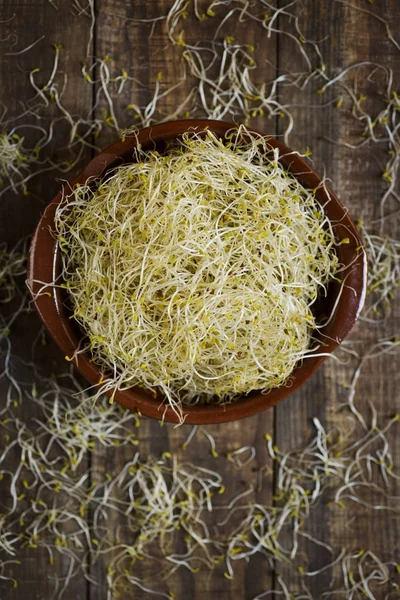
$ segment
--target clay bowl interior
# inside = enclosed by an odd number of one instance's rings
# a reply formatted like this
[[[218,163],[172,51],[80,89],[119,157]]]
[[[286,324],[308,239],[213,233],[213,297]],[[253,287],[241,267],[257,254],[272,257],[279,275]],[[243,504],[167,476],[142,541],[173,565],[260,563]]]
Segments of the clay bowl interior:
[[[317,188],[316,197],[332,224],[337,242],[346,238],[350,241],[337,246],[337,252],[340,263],[347,266],[341,276],[345,282],[344,286],[335,280],[329,284],[327,296],[320,299],[315,305],[316,317],[328,317],[334,311],[327,323],[314,337],[320,345],[319,353],[329,354],[339,345],[355,323],[364,302],[367,270],[366,258],[362,240],[349,214],[332,191],[320,186],[321,179],[302,158],[280,142],[267,136],[271,149],[278,148],[282,166],[294,174],[305,187],[313,190]],[[63,198],[62,189],[45,210],[34,233],[30,249],[28,279],[35,306],[44,324],[66,357],[72,357],[84,334],[70,315],[65,290],[53,286],[52,282],[62,283],[60,251],[54,233],[54,219],[57,206]],[[231,123],[206,120],[186,120],[167,123],[147,128],[114,144],[96,156],[77,177],[64,188],[67,195],[71,187],[78,183],[83,184],[90,178],[100,179],[108,171],[122,164],[132,162],[134,150],[139,142],[144,150],[156,149],[161,152],[165,149],[166,144],[188,131],[200,132],[208,129],[223,139],[235,126]],[[293,372],[289,383],[265,393],[253,391],[231,404],[183,407],[184,423],[199,424],[226,422],[250,416],[271,407],[295,391],[311,377],[322,364],[327,356],[315,356],[304,360]],[[115,400],[127,408],[137,410],[146,416],[173,422],[178,422],[177,415],[164,403],[162,396],[156,397],[139,386],[115,392]],[[93,362],[89,353],[80,353],[78,360],[73,359],[76,369],[94,386],[98,385],[102,375],[100,370]]]

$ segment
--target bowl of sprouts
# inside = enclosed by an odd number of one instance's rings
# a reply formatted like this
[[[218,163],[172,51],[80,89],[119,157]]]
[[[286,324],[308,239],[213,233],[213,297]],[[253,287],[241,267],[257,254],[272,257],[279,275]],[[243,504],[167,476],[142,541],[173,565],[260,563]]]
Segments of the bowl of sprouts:
[[[166,123],[130,133],[96,156],[75,180],[66,184],[42,214],[31,244],[28,282],[38,314],[65,356],[92,385],[95,399],[105,392],[111,400],[154,418],[181,423],[216,423],[248,417],[274,405],[302,386],[341,342],[356,321],[364,301],[366,281],[366,257],[361,238],[349,214],[326,184],[299,154],[273,138],[230,123],[205,120],[189,120]]]

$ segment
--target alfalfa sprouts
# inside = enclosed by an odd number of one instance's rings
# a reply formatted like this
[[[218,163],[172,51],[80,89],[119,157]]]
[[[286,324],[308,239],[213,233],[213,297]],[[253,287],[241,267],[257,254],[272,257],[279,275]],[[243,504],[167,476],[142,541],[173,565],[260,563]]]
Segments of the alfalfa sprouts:
[[[366,418],[361,421],[367,431],[355,437],[356,423],[351,415],[348,429],[333,428],[328,432],[318,419],[314,418],[315,435],[309,443],[301,449],[282,452],[269,434],[265,435],[269,454],[276,465],[274,504],[270,506],[242,501],[253,491],[248,490],[237,495],[225,508],[225,516],[219,521],[219,527],[228,524],[242,514],[242,520],[231,530],[227,540],[225,553],[226,577],[234,577],[234,561],[247,560],[256,553],[264,554],[273,568],[279,561],[291,566],[299,554],[300,543],[303,538],[326,549],[334,558],[334,549],[311,535],[305,530],[307,520],[314,507],[322,502],[335,505],[345,510],[349,501],[363,505],[371,510],[398,513],[398,497],[391,495],[392,485],[399,477],[394,470],[387,435],[392,426],[400,420],[398,414],[381,425],[378,420],[376,411],[373,410],[367,426]],[[321,569],[315,570],[299,567],[299,573],[305,576],[314,576],[340,562],[345,557],[343,552]]]
[[[130,127],[133,117],[138,127],[163,119],[193,116],[232,115],[248,122],[257,117],[285,117],[288,137],[294,123],[290,104],[280,104],[282,90],[303,91],[313,82],[321,80],[320,87],[330,80],[332,94],[338,110],[350,106],[345,123],[358,122],[366,126],[360,137],[351,144],[341,139],[333,141],[355,149],[374,143],[373,153],[385,148],[390,152],[382,163],[383,203],[390,195],[398,202],[399,139],[398,134],[399,101],[393,75],[388,65],[371,65],[370,75],[362,62],[358,69],[345,64],[339,72],[335,64],[325,65],[318,45],[309,42],[299,25],[305,22],[299,1],[279,8],[272,2],[249,3],[228,1],[211,3],[205,10],[195,0],[194,9],[199,20],[207,21],[207,39],[189,43],[191,29],[186,2],[171,2],[166,38],[171,27],[177,51],[191,54],[182,58],[187,69],[182,76],[191,93],[183,100],[179,99],[171,114],[166,101],[166,83],[158,78],[154,82],[154,93],[149,102],[129,98],[130,108],[123,114],[118,105],[125,107],[127,81],[135,86],[138,99],[148,87],[134,81],[123,65],[114,64],[114,73],[107,57],[100,57],[96,69],[103,79],[84,80],[98,89],[95,109],[77,114],[64,102],[63,92],[71,86],[70,65],[63,65],[56,78],[52,66],[50,75],[36,71],[31,76],[35,96],[23,106],[14,121],[2,121],[1,129],[9,139],[17,132],[23,161],[13,170],[3,176],[7,189],[29,192],[30,178],[48,169],[60,168],[66,172],[81,161],[83,149],[94,149],[97,135],[106,127],[115,128],[111,105],[121,127]],[[54,597],[64,597],[73,573],[81,566],[90,584],[96,585],[88,571],[84,552],[78,554],[76,547],[82,548],[89,534],[92,559],[112,556],[119,548],[125,559],[117,564],[111,560],[107,570],[108,600],[115,597],[113,589],[120,586],[132,593],[132,585],[147,594],[170,598],[169,594],[151,589],[153,584],[132,575],[132,545],[92,535],[90,508],[92,491],[89,472],[85,473],[87,454],[100,447],[109,446],[113,452],[122,444],[132,442],[134,451],[140,434],[126,442],[130,425],[124,421],[130,413],[122,413],[103,398],[94,405],[89,397],[83,400],[81,409],[70,397],[77,392],[75,384],[66,380],[53,382],[42,397],[43,380],[27,392],[28,399],[43,413],[35,424],[27,423],[27,415],[19,415],[18,406],[22,402],[23,386],[15,379],[10,333],[19,309],[8,318],[16,290],[9,276],[23,268],[18,258],[1,256],[5,277],[0,283],[2,298],[8,305],[1,307],[7,316],[2,324],[2,349],[5,367],[1,377],[14,378],[2,412],[1,441],[5,446],[0,459],[2,492],[12,487],[15,510],[0,517],[0,546],[7,556],[29,551],[29,559],[46,549],[49,563],[47,575],[55,584]],[[315,597],[391,599],[398,596],[399,565],[367,550],[351,549],[335,552],[327,547],[333,558],[319,569],[304,567],[288,580],[278,572],[275,576],[275,588],[256,597],[313,598],[304,583],[304,578],[315,577],[328,568],[341,569],[334,586]],[[355,399],[356,385],[366,364],[364,354],[352,380],[348,405],[363,428],[360,436],[353,430],[354,451],[370,440],[347,478],[354,483],[358,468],[373,479],[381,474],[384,493],[396,475],[384,423],[378,423],[378,414],[371,401],[365,411],[362,397]],[[266,84],[257,84],[256,67],[265,57],[249,48],[248,40],[234,30],[238,22],[249,28],[248,19],[264,28],[266,35],[289,39],[303,56],[305,73],[283,73]],[[396,267],[396,261],[386,270],[387,238],[381,231],[370,256],[370,272],[375,273],[375,258],[379,267],[373,297],[383,294],[380,312],[391,300],[391,277]],[[111,499],[116,478],[108,473],[96,489],[95,504],[112,516],[122,517],[121,506]],[[376,68],[387,77],[387,83],[377,90],[383,99],[382,108],[371,113],[361,84],[369,83]],[[67,145],[71,160],[61,162],[51,156],[51,144],[65,134],[65,123],[69,127]],[[13,576],[19,561],[0,560],[1,583],[16,589],[18,582]],[[31,144],[22,122],[48,122],[38,144]],[[165,558],[173,565],[195,570],[207,563],[171,553]],[[322,453],[328,464],[333,489],[343,467],[334,466],[324,445],[325,430],[318,433]],[[375,349],[367,352],[369,358],[380,353],[394,354],[399,347],[397,338],[380,341]],[[388,22],[376,14],[348,2],[340,2],[353,11],[367,12],[381,22],[394,46],[399,47]],[[78,0],[70,7],[88,18],[88,26],[93,27],[93,1]],[[345,433],[336,450],[335,462],[349,466],[344,450],[351,446],[349,434]],[[287,466],[289,461],[270,439],[268,444],[273,454]],[[315,476],[319,479],[319,501],[327,479],[319,466]],[[77,523],[77,514],[81,517],[79,532],[70,537],[63,530]],[[285,503],[279,486],[271,513]],[[67,569],[63,574],[54,566],[61,556],[67,560]],[[217,40],[222,22],[229,30],[223,42]],[[357,488],[359,498],[366,498],[370,488],[366,486]],[[9,55],[16,54],[8,37],[3,42]],[[340,494],[338,507],[345,507],[344,497],[354,486]],[[164,15],[147,20],[154,26],[168,17]],[[357,70],[358,87],[349,85],[349,80]],[[303,455],[299,450],[289,465],[290,470]],[[12,455],[20,450],[23,464],[16,463]],[[231,459],[245,457],[245,451],[239,448]],[[296,538],[307,535],[302,522]],[[193,428],[184,445],[189,445],[197,429]],[[46,504],[45,491],[52,495],[53,503]],[[59,52],[55,52],[56,70],[60,67]],[[155,557],[145,554],[147,560],[158,566]],[[308,112],[313,107],[308,100],[303,109]],[[309,461],[313,466],[321,459],[315,456]],[[387,505],[388,498],[383,497],[378,506]],[[31,45],[18,52],[28,55]],[[99,524],[96,534],[106,532]],[[289,525],[294,516],[286,512]],[[124,424],[117,434],[117,422]],[[313,447],[310,452],[321,453],[320,449]],[[208,69],[210,57],[215,63]],[[294,560],[288,565],[295,571]],[[217,65],[217,77],[212,70]]]
[[[30,162],[35,160],[35,156],[24,149],[24,138],[19,136],[17,133],[13,131],[7,134],[5,133],[0,133],[0,188],[4,187],[8,184],[15,193],[18,189],[18,185],[22,182],[23,189],[27,189],[24,186],[24,179],[29,170],[29,166]]]
[[[362,232],[365,243],[369,266],[368,285],[367,294],[371,294],[374,300],[364,313],[365,317],[372,318],[374,316],[379,319],[387,314],[395,297],[396,290],[400,285],[400,240],[386,236],[374,234],[369,232],[362,225]]]
[[[392,599],[399,598],[400,589],[398,582],[400,569],[395,562],[385,562],[375,553],[369,550],[344,548],[333,560],[314,572],[308,572],[298,567],[298,579],[293,587],[278,573],[276,578],[279,588],[269,589],[257,595],[253,600],[260,600],[272,595],[285,598],[289,600],[310,600],[322,598],[349,600],[359,598],[367,598],[371,600]],[[332,580],[330,584],[319,586],[317,596],[313,595],[306,584],[306,578],[315,576],[328,569],[332,570]]]
[[[310,351],[312,331],[316,324],[312,309],[317,297],[326,293],[326,286],[339,269],[332,226],[314,195],[279,165],[277,149],[267,160],[268,142],[241,129],[225,144],[210,132],[204,137],[185,133],[180,144],[163,156],[155,152],[138,152],[138,161],[115,169],[94,190],[91,182],[75,188],[57,210],[56,225],[63,261],[63,280],[71,301],[73,315],[88,335],[88,343],[77,352],[89,349],[95,362],[104,372],[102,391],[141,385],[162,391],[177,414],[181,415],[181,402],[226,402],[253,389],[266,390],[286,383],[296,364]],[[240,144],[240,136],[246,132],[250,141]]]

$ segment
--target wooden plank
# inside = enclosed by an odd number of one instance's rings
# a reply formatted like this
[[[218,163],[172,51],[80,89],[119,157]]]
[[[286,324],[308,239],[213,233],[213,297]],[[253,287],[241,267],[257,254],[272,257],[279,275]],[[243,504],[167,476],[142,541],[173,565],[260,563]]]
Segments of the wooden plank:
[[[5,111],[0,123],[1,130],[8,134],[10,127],[22,125],[48,127],[52,119],[62,117],[62,112],[58,110],[54,101],[44,111],[39,111],[41,118],[37,119],[34,114],[27,114],[23,119],[13,122],[12,118],[21,114],[26,108],[41,102],[40,98],[33,102],[29,102],[36,94],[29,81],[29,76],[32,70],[39,69],[35,74],[35,82],[39,87],[48,81],[53,67],[55,52],[54,45],[61,45],[58,74],[55,80],[59,91],[63,90],[62,102],[73,115],[84,115],[90,110],[91,100],[91,90],[85,84],[81,75],[81,62],[85,59],[89,34],[89,20],[82,15],[78,17],[70,6],[60,6],[56,11],[48,1],[42,0],[36,3],[22,1],[18,3],[18,10],[10,3],[4,4],[1,14],[2,22],[2,37],[10,41],[1,43],[3,55],[0,71],[1,100]],[[2,218],[0,222],[1,239],[12,243],[31,233],[37,222],[40,213],[60,187],[56,177],[60,173],[50,172],[42,175],[28,184],[29,195],[7,193],[7,197],[2,197]],[[68,144],[68,128],[59,123],[55,127],[56,140],[41,153],[40,158],[48,156],[60,147]],[[40,137],[33,129],[23,128],[17,131],[25,140],[25,145],[33,147]],[[15,55],[11,54],[25,49],[36,42],[32,49]],[[83,164],[89,155],[90,151],[85,151],[82,156]],[[77,38],[74,43],[70,44],[72,35]],[[63,179],[68,178],[72,175],[66,174]],[[63,27],[56,27],[62,21]]]
[[[133,6],[119,0],[97,0],[98,18],[96,40],[97,56],[110,56],[108,64],[112,73],[119,73],[125,68],[131,76],[139,79],[145,84],[143,88],[128,80],[121,95],[114,95],[116,113],[120,127],[132,126],[126,106],[133,102],[144,105],[151,99],[158,73],[162,72],[163,89],[167,89],[179,80],[182,70],[181,58],[182,48],[178,46],[172,47],[162,25],[155,27],[151,35],[151,26],[136,23],[136,19],[149,19],[166,14],[172,3],[162,0],[152,3],[140,1]],[[143,456],[157,456],[166,451],[177,453],[180,461],[188,461],[222,473],[227,491],[218,501],[223,502],[250,486],[258,487],[258,470],[269,464],[263,434],[273,432],[273,411],[240,422],[199,428],[198,433],[184,453],[181,448],[192,426],[175,427],[167,424],[162,427],[156,422],[142,417],[140,429],[136,433],[140,441],[139,450]],[[144,579],[149,587],[165,593],[174,592],[177,598],[191,598],[201,600],[218,594],[221,598],[250,598],[271,587],[271,576],[266,558],[257,556],[248,563],[236,561],[234,580],[225,579],[223,566],[210,573],[205,568],[195,575],[182,568],[166,581],[162,581],[153,562],[144,560],[136,563],[132,574]],[[118,453],[98,448],[93,458],[94,479],[99,481],[107,470],[110,474],[117,474],[132,455],[130,450],[122,448]],[[273,64],[275,54],[275,42],[267,41],[263,29],[251,26],[243,28],[233,33],[239,41],[260,47]],[[227,452],[245,445],[255,446],[258,457],[242,472],[222,456]],[[209,39],[211,22],[199,24],[189,13],[182,25],[187,43]],[[107,560],[100,559],[92,566],[92,574],[99,586],[90,585],[90,600],[104,599]],[[190,91],[194,82],[188,81],[160,103],[159,119],[172,112]],[[272,504],[271,469],[264,477],[264,488],[249,495],[248,500]],[[259,81],[270,80],[275,67],[261,61]],[[131,586],[121,595],[122,599],[147,597],[145,593]],[[204,434],[205,430],[215,438],[219,458],[213,458],[210,452],[210,443]],[[103,146],[115,140],[117,134],[111,130],[99,138],[98,144]],[[110,530],[114,530],[124,522],[117,519],[110,523]],[[104,102],[97,107],[98,116],[107,108]],[[199,108],[192,116],[204,116]],[[265,127],[265,123],[253,122],[253,126]],[[211,520],[218,520],[221,513],[217,513]]]
[[[309,146],[313,152],[313,165],[317,172],[325,173],[332,182],[331,186],[355,218],[364,217],[366,224],[379,216],[379,202],[383,188],[381,176],[383,170],[385,149],[375,144],[354,150],[326,142],[324,138],[350,143],[360,142],[362,127],[351,115],[345,92],[342,108],[336,107],[340,97],[337,88],[328,88],[324,94],[315,93],[325,83],[320,81],[308,85],[304,91],[281,87],[280,100],[283,104],[302,105],[290,108],[294,118],[294,129],[289,141],[292,148],[303,151]],[[298,18],[303,36],[310,40],[324,40],[320,44],[327,71],[331,77],[338,74],[343,68],[362,61],[369,61],[392,68],[396,79],[400,74],[400,53],[386,36],[384,24],[370,15],[357,9],[369,10],[379,17],[387,20],[393,32],[400,17],[394,9],[394,3],[388,0],[376,6],[357,1],[345,3],[327,1],[298,3],[292,10]],[[285,450],[305,446],[312,434],[312,418],[316,417],[329,429],[334,425],[345,427],[347,412],[339,409],[349,394],[342,384],[350,384],[357,361],[346,358],[346,365],[329,359],[320,371],[300,390],[276,408],[276,443]],[[321,503],[313,510],[306,524],[307,531],[339,552],[342,547],[371,549],[384,559],[392,559],[397,547],[399,521],[394,522],[389,513],[372,511],[350,502],[347,510],[330,509]],[[382,358],[369,361],[361,376],[357,389],[357,404],[368,414],[367,402],[371,399],[384,423],[397,410],[395,360]],[[378,339],[393,335],[400,327],[400,308],[398,298],[389,319],[373,325],[359,321],[349,339],[362,341],[355,348],[362,353]],[[376,114],[383,108],[382,83],[367,82],[360,71],[358,78],[358,94],[366,94],[369,111]],[[304,63],[290,43],[281,40],[278,51],[280,72],[304,70]],[[297,564],[318,568],[332,560],[327,552],[316,552],[315,546],[306,546],[306,553]],[[315,597],[320,597],[330,586],[330,570],[308,581]],[[290,590],[298,589],[298,574],[293,564],[280,569]],[[393,433],[390,437],[394,461],[399,463],[400,451],[399,438]],[[396,224],[392,224],[392,228],[386,226],[386,231],[395,236]],[[387,211],[393,208],[393,202],[387,201]],[[399,492],[395,485],[392,493]]]
[[[68,74],[68,80],[62,100],[73,114],[84,114],[91,108],[91,90],[85,86],[80,74],[80,61],[85,57],[89,36],[88,20],[84,17],[77,17],[72,10],[70,3],[54,3],[59,5],[57,9],[46,0],[31,1],[21,0],[17,3],[0,2],[0,31],[2,59],[0,65],[0,98],[3,116],[0,123],[0,132],[8,133],[15,124],[6,121],[23,113],[23,105],[33,97],[35,93],[29,81],[29,73],[36,68],[41,68],[35,79],[40,86],[47,81],[52,70],[55,51],[53,45],[59,43],[62,47],[60,58],[60,72],[57,78],[59,90],[63,88],[64,76]],[[16,194],[11,191],[0,198],[0,240],[8,243],[10,247],[32,232],[44,207],[60,187],[60,183],[55,180],[56,173],[45,173],[28,184],[29,196],[25,196],[20,189]],[[56,555],[54,568],[49,566],[49,556],[46,549],[40,548],[23,549],[16,558],[21,561],[20,566],[13,566],[10,574],[18,580],[18,588],[12,589],[10,582],[0,581],[0,597],[9,600],[25,597],[40,600],[51,598],[54,590],[54,574],[61,576],[67,572],[69,560]],[[28,364],[32,359],[32,346],[42,328],[35,313],[20,317],[13,325],[10,338],[13,346],[13,353]],[[35,351],[36,363],[44,374],[65,372],[65,362],[58,348],[50,340],[47,346]],[[61,116],[55,104],[50,104],[43,112],[44,116],[39,120],[32,114],[27,114],[21,122],[25,125],[38,125],[47,127],[53,118]],[[70,598],[85,599],[87,584],[81,575],[72,579],[69,590]],[[33,377],[32,371],[22,363],[15,361],[12,368],[15,377],[26,382]],[[67,143],[68,135],[65,127],[60,124],[55,129],[54,149]],[[26,127],[17,131],[24,138],[26,146],[34,146],[38,138],[38,133]],[[41,413],[26,399],[20,416],[25,422]],[[20,459],[16,452],[13,464],[9,463],[7,467],[14,470],[18,467]],[[82,160],[87,162],[91,151],[84,151]],[[49,154],[47,148],[41,156]],[[26,49],[36,41],[32,49]]]

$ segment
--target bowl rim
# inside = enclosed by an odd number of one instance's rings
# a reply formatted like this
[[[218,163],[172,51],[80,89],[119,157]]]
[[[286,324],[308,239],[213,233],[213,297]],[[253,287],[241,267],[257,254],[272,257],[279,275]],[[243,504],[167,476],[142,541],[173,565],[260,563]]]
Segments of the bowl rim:
[[[279,162],[309,189],[317,189],[316,198],[322,205],[335,230],[335,235],[339,241],[348,238],[350,242],[336,246],[339,258],[345,265],[345,284],[337,295],[334,313],[326,326],[320,328],[320,334],[325,337],[324,355],[305,359],[293,370],[289,383],[265,392],[253,391],[234,402],[223,405],[191,406],[182,406],[182,414],[185,424],[208,424],[232,421],[251,416],[273,406],[295,391],[311,377],[350,331],[359,316],[366,294],[367,270],[367,258],[362,239],[347,210],[328,186],[320,187],[323,181],[300,155],[278,140],[249,128],[249,132],[264,136],[271,148],[277,148],[279,152]],[[27,283],[32,295],[34,305],[44,325],[66,357],[73,357],[72,362],[80,373],[97,389],[100,385],[101,371],[91,359],[89,351],[73,356],[80,341],[64,305],[61,289],[53,285],[61,272],[60,250],[53,229],[56,209],[67,191],[93,177],[101,177],[108,170],[129,159],[138,143],[144,148],[174,139],[188,131],[199,132],[208,129],[223,138],[227,132],[239,128],[236,124],[223,121],[200,119],[190,119],[164,123],[144,128],[119,140],[95,156],[73,180],[65,184],[45,209],[34,232],[29,253]],[[155,398],[150,392],[136,386],[128,389],[107,392],[108,396],[114,395],[115,402],[150,417],[176,423],[180,420],[170,406]],[[328,212],[336,217],[330,218]]]

